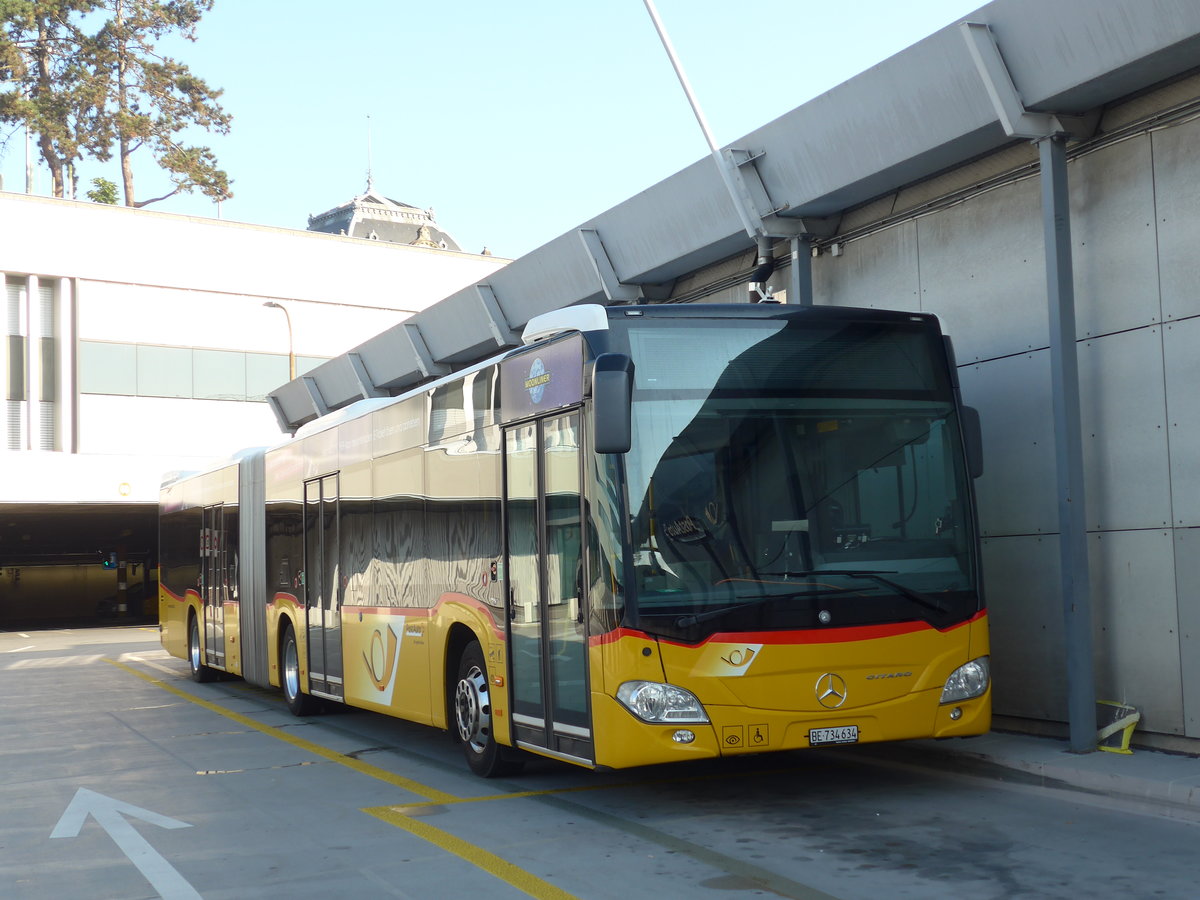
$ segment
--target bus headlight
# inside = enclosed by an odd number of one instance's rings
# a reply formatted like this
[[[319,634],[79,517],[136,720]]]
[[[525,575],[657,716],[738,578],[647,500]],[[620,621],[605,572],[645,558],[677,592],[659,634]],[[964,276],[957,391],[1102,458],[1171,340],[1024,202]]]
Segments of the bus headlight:
[[[990,673],[989,658],[985,656],[967,663],[955,670],[946,681],[940,700],[942,704],[975,698],[986,692],[990,682]]]
[[[672,685],[645,681],[633,681],[622,684],[617,691],[617,699],[636,716],[645,722],[666,724],[707,723],[709,719],[699,700],[690,692]]]

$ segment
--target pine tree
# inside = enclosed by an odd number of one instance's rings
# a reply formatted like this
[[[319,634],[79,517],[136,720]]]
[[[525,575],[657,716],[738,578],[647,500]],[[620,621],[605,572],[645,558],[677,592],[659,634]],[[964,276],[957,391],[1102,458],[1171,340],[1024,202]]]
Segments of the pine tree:
[[[228,133],[231,118],[217,102],[223,92],[193,74],[185,64],[157,52],[155,42],[172,32],[194,42],[200,17],[212,8],[212,0],[101,0],[100,5],[113,15],[96,36],[97,65],[108,73],[108,104],[120,162],[125,205],[140,207],[198,188],[216,202],[232,196],[228,174],[219,168],[211,148],[181,143],[180,133],[192,125],[222,134]],[[158,165],[169,173],[175,188],[165,195],[147,200],[136,200],[132,156],[140,148],[148,146]]]
[[[194,42],[197,23],[212,8],[213,0],[0,0],[0,121],[26,126],[35,134],[39,151],[52,175],[54,196],[63,196],[75,162],[86,155],[103,162],[109,160],[116,145],[126,206],[142,207],[197,188],[215,201],[231,198],[230,181],[210,148],[185,143],[182,133],[193,126],[223,134],[229,131],[230,118],[217,101],[223,92],[193,74],[186,65],[157,51],[155,42],[172,33]],[[169,176],[175,188],[163,196],[137,201],[132,154],[145,147]]]
[[[38,149],[51,174],[54,196],[63,197],[75,162],[87,154],[106,160],[105,137],[108,132],[103,111],[105,91],[104,80],[90,65],[91,41],[78,25],[79,18],[97,7],[100,0],[0,0],[0,122],[26,125],[35,136]]]

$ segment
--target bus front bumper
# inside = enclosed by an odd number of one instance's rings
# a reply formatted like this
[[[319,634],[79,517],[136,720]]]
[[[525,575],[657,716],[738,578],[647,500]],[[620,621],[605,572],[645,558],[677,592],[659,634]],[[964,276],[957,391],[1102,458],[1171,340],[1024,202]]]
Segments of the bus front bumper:
[[[940,691],[921,691],[872,707],[824,712],[763,710],[726,706],[706,706],[709,723],[651,724],[642,722],[614,698],[600,693],[592,696],[595,730],[596,765],[620,768],[732,755],[927,738],[965,737],[987,733],[991,720],[991,688],[983,696],[955,703],[939,704]]]

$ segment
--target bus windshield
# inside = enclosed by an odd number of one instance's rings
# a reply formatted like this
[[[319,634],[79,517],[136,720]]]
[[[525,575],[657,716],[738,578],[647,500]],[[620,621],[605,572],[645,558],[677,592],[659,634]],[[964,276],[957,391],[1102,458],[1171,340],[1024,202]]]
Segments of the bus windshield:
[[[634,446],[625,460],[634,583],[626,595],[626,617],[647,632],[694,642],[715,632],[851,626],[923,620],[939,628],[970,617],[979,607],[967,482],[951,386],[937,328],[927,319],[812,323],[800,318],[692,321],[685,324],[647,320],[629,332],[629,349],[635,361]]]

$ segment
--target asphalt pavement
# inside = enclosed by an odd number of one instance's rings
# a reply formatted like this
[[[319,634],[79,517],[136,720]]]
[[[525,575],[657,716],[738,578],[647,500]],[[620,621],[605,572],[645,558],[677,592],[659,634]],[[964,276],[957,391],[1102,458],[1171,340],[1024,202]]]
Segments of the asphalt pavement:
[[[1071,752],[1067,740],[1000,730],[967,739],[911,741],[893,744],[869,744],[827,752],[854,755],[871,764],[929,770],[971,778],[988,779],[1050,791],[1069,791],[1103,805],[1123,807],[1135,812],[1200,823],[1200,756],[1135,748],[1130,755],[1099,750],[1082,754]],[[54,631],[36,633],[40,649],[54,649],[60,642],[64,648],[113,640],[107,629],[83,629],[76,631]],[[157,630],[151,626],[122,629],[123,638],[135,637],[157,645]],[[17,633],[7,633],[15,641]]]

